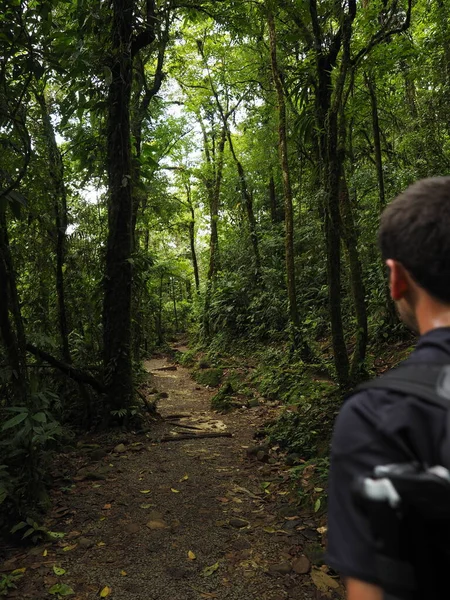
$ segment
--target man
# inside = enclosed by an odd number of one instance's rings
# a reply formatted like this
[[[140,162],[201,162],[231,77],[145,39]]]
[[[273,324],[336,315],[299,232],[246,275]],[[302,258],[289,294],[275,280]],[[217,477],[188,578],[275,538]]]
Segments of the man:
[[[450,468],[450,456],[442,456],[440,446],[445,430],[445,409],[414,397],[380,389],[369,389],[355,394],[345,402],[336,422],[332,443],[329,491],[329,528],[328,564],[346,578],[348,600],[382,600],[383,595],[375,568],[375,542],[367,516],[359,507],[352,493],[352,486],[356,477],[370,474],[377,465],[417,461],[428,466],[441,464]],[[421,336],[407,363],[450,363],[450,177],[424,179],[411,186],[383,211],[379,233],[379,242],[382,256],[390,272],[390,291],[401,318],[405,324]]]

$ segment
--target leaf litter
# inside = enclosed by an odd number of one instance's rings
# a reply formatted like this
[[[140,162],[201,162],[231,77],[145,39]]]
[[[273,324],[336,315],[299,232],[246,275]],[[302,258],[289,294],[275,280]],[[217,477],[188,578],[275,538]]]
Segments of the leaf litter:
[[[108,484],[97,488],[90,481],[77,481],[69,495],[64,496],[65,504],[53,518],[50,528],[62,531],[38,556],[28,557],[19,565],[25,568],[41,560],[41,569],[31,569],[21,581],[27,580],[29,586],[40,586],[45,577],[49,594],[58,597],[127,597],[119,582],[135,582],[136,573],[147,573],[139,585],[140,593],[133,595],[138,600],[156,593],[161,600],[184,597],[183,585],[195,590],[200,598],[219,598],[219,586],[235,587],[237,596],[254,600],[270,600],[279,591],[279,597],[284,597],[283,574],[267,577],[266,573],[270,564],[284,564],[291,569],[289,578],[297,578],[295,585],[304,591],[316,589],[325,596],[340,594],[342,589],[338,581],[323,570],[314,567],[308,575],[307,550],[302,530],[317,531],[318,538],[327,532],[323,521],[315,517],[304,523],[301,512],[293,517],[278,516],[277,508],[290,506],[294,500],[287,477],[279,475],[284,463],[278,460],[276,465],[262,465],[248,460],[240,447],[244,437],[251,446],[253,431],[250,423],[259,421],[247,412],[237,411],[223,418],[230,431],[243,433],[233,438],[217,438],[165,444],[166,450],[155,442],[147,451],[120,456],[107,475]],[[179,395],[178,406],[171,400],[170,411],[188,408],[193,416],[201,405],[207,414],[212,390]],[[183,546],[199,548],[198,555],[192,550],[184,550],[185,572],[180,566],[165,580],[153,582],[152,576],[157,564],[164,565],[167,560],[179,565]],[[95,561],[86,562],[83,557],[91,546],[94,552],[101,550],[103,566],[96,571]],[[69,527],[81,536],[76,543],[62,545],[60,541]],[[108,573],[116,579],[114,595],[109,585],[98,586]],[[166,381],[167,386],[177,384],[187,389],[185,370],[180,368],[177,377],[184,377],[183,381]],[[147,488],[133,492],[136,480],[145,474]],[[99,507],[108,512],[114,507],[114,519],[99,518]],[[129,449],[136,443],[131,434],[126,440],[122,432],[120,440]],[[63,578],[69,561],[71,582],[57,582],[56,577]],[[303,523],[294,529],[284,528],[298,518]],[[55,565],[54,555],[59,540],[60,562]],[[151,494],[151,502],[139,502],[138,496]],[[176,481],[189,484],[179,489],[170,486]],[[88,582],[98,572],[96,589]],[[239,517],[239,527],[229,526],[234,517]],[[99,440],[99,445],[114,446],[118,443]],[[45,561],[49,554],[54,558],[47,567]],[[242,520],[248,522],[248,528],[240,527]],[[27,597],[40,597],[37,592]],[[167,554],[161,555],[162,546]]]

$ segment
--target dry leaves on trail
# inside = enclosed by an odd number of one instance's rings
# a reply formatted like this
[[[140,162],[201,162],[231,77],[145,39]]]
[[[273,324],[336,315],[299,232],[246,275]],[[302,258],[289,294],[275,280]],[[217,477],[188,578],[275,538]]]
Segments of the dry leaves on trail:
[[[320,591],[325,593],[332,589],[336,589],[339,587],[339,583],[334,579],[324,572],[315,568],[311,573],[311,578],[314,584]]]
[[[105,598],[109,596],[112,592],[112,588],[108,586],[105,586],[100,592],[100,594],[99,594],[101,598]]]

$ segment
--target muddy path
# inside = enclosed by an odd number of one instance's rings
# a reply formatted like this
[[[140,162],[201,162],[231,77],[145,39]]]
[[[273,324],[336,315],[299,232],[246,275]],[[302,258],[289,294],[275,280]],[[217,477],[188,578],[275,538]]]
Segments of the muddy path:
[[[289,487],[287,469],[267,456],[251,456],[254,430],[270,416],[271,408],[265,406],[238,410],[224,416],[210,410],[210,399],[214,392],[196,384],[185,368],[170,364],[164,357],[147,361],[145,365],[156,388],[166,396],[157,405],[162,416],[146,434],[122,436],[112,448],[92,438],[79,454],[67,456],[66,468],[72,471],[70,485],[57,485],[53,495],[53,508],[47,525],[54,531],[64,531],[65,538],[57,542],[41,544],[31,551],[11,551],[1,569],[2,574],[21,567],[27,569],[9,597],[42,599],[64,597],[49,590],[68,590],[63,585],[74,591],[69,597],[80,600],[107,597],[116,600],[197,600],[204,598],[223,600],[269,600],[342,598],[342,589],[321,564],[321,536],[312,518],[299,513]],[[176,431],[180,435],[202,435],[206,433],[229,433],[233,437],[201,437],[179,441],[159,442]],[[65,571],[62,575],[55,573],[54,567]],[[60,472],[54,477],[69,476]],[[64,471],[64,460],[58,469]]]

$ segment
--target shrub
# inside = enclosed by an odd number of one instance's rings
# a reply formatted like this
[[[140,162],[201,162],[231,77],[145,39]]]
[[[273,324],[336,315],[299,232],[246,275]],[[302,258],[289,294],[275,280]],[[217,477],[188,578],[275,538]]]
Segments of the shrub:
[[[219,386],[223,376],[223,368],[212,368],[210,369],[193,370],[192,375],[196,382],[202,385],[211,387],[215,387]]]

